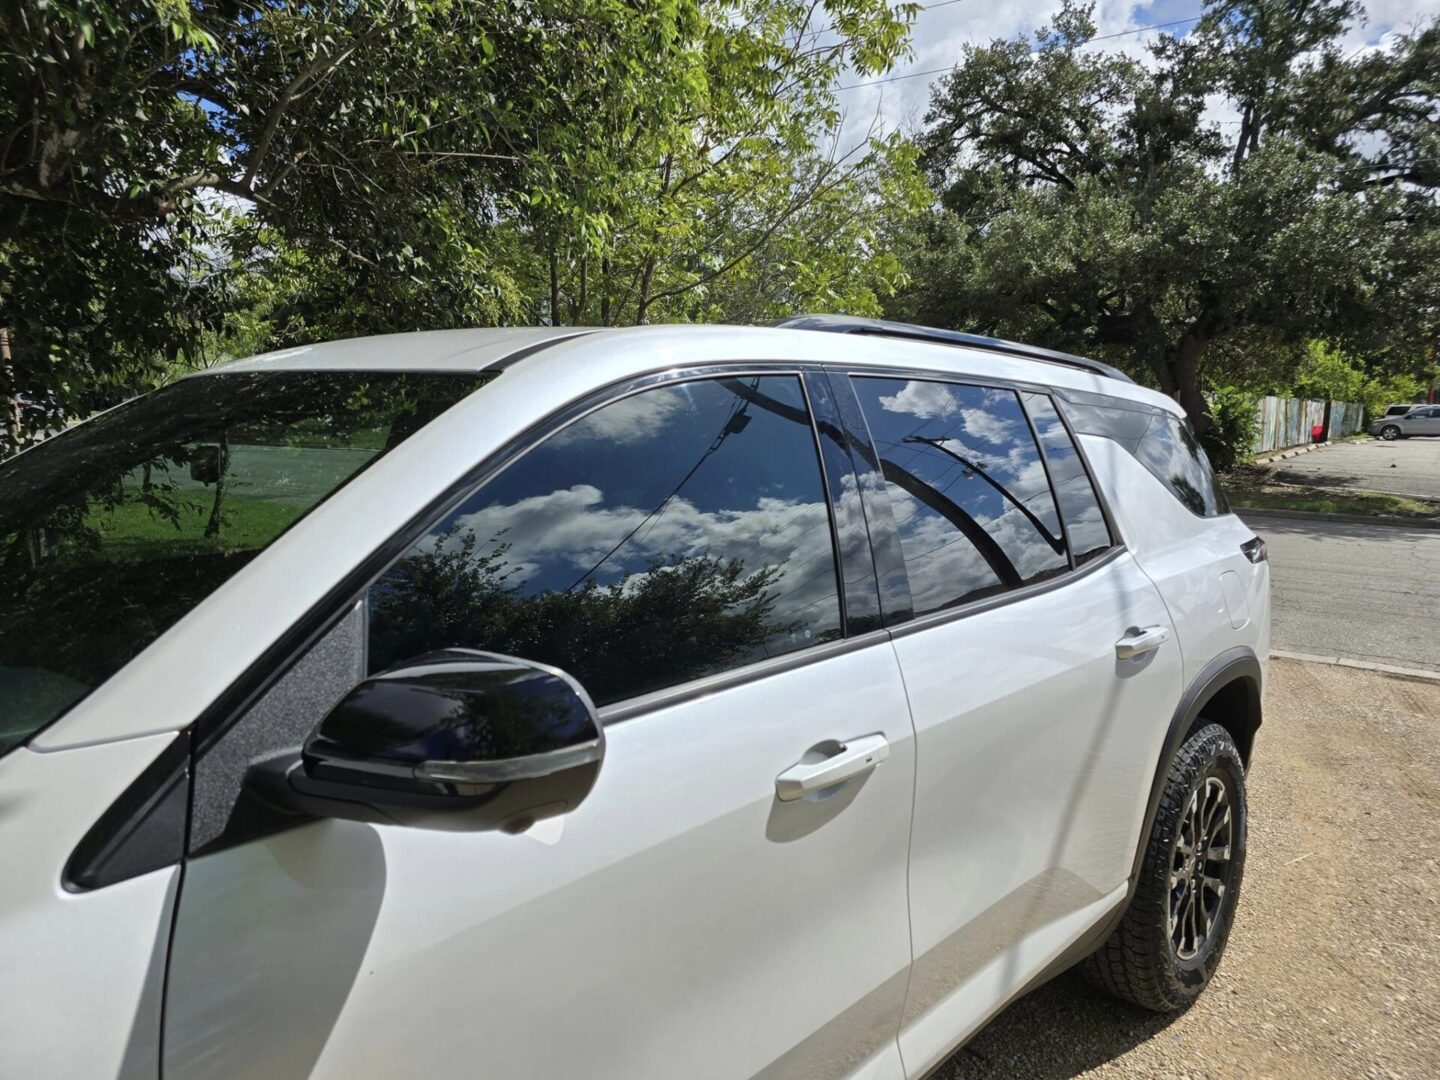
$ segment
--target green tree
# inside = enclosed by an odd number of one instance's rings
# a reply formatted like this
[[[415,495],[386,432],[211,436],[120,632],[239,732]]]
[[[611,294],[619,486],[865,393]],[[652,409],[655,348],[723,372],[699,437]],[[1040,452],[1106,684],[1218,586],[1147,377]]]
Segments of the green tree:
[[[1094,34],[1089,8],[1070,3],[1033,44],[1025,38],[966,48],[963,60],[936,88],[922,141],[930,174],[944,204],[911,271],[915,285],[893,308],[907,316],[1018,336],[1110,358],[1176,396],[1204,434],[1211,419],[1202,391],[1209,366],[1228,340],[1260,341],[1272,355],[1322,335],[1396,365],[1413,364],[1437,329],[1437,188],[1440,184],[1435,118],[1440,92],[1440,29],[1429,25],[1360,60],[1340,52],[1337,41],[1359,11],[1350,0],[1281,5],[1268,0],[1211,0],[1192,35],[1160,38],[1148,64],[1119,53],[1079,48]],[[1216,94],[1236,110],[1239,122],[1216,125],[1205,119]]]
[[[0,9],[0,319],[10,333],[14,360],[0,376],[0,394],[46,391],[66,413],[86,412],[97,395],[126,393],[178,366],[207,362],[237,333],[247,347],[391,330],[534,322],[545,308],[553,322],[635,322],[763,310],[756,291],[783,272],[796,303],[814,297],[873,310],[901,276],[875,221],[922,198],[911,150],[895,139],[818,152],[841,124],[832,88],[840,71],[878,72],[902,54],[914,5],[875,0],[511,0],[350,0],[301,5],[285,0],[18,0]]]

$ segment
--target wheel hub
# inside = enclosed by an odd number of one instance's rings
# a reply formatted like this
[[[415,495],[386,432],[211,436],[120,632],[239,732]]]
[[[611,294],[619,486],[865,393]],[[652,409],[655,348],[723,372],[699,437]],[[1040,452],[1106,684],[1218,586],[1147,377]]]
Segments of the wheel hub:
[[[1228,888],[1229,867],[1232,851],[1233,818],[1228,791],[1223,781],[1211,775],[1194,791],[1179,824],[1171,860],[1169,918],[1170,937],[1177,956],[1183,960],[1192,959],[1202,950],[1217,926]]]

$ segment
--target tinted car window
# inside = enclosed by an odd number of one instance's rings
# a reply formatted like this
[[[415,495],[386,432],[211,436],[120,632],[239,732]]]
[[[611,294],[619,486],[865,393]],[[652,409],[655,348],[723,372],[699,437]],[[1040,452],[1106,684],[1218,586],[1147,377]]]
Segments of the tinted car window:
[[[1057,497],[1067,539],[1077,566],[1107,551],[1113,542],[1091,480],[1069,434],[1049,397],[1043,394],[1023,393],[1022,398],[1044,450],[1053,488]]]
[[[551,436],[478,491],[387,572],[370,592],[372,672],[445,646],[479,648],[558,665],[580,680],[597,704],[609,703],[840,637],[841,627],[834,546],[815,439],[798,379],[787,375],[689,382],[649,390],[603,407]]]
[[[1066,570],[1069,565],[1057,511],[1040,454],[1015,392],[936,381],[858,377],[853,379],[881,464],[899,531],[916,615],[936,611]]]
[[[484,380],[477,375],[271,371],[209,375],[184,380],[117,408],[0,465],[0,754],[10,749],[70,708],[147,646],[339,486]]]
[[[1065,391],[1063,405],[1072,426],[1078,433],[1105,436],[1121,444],[1184,505],[1199,516],[1216,516],[1230,512],[1228,502],[1215,480],[1208,458],[1188,422],[1168,412],[1102,396]]]

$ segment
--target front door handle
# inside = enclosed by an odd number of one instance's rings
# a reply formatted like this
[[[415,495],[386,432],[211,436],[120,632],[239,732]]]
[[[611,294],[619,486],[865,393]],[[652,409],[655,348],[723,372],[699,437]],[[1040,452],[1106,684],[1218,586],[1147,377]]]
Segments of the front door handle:
[[[1155,650],[1170,638],[1170,631],[1165,626],[1154,626],[1141,629],[1132,628],[1126,635],[1116,642],[1115,649],[1117,658],[1122,659],[1134,658]]]
[[[782,801],[793,801],[838,785],[873,769],[888,758],[889,744],[883,735],[877,733],[849,740],[832,753],[819,757],[820,746],[808,753],[805,758],[776,777],[776,796]]]

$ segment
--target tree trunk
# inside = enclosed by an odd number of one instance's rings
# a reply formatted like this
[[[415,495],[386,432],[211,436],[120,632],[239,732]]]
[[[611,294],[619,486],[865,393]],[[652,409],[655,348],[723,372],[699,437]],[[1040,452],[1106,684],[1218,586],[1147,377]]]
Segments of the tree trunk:
[[[581,256],[579,277],[578,296],[571,308],[570,324],[578,326],[588,323],[587,315],[589,286],[588,279],[588,252]]]
[[[228,436],[222,434],[219,441],[217,478],[211,513],[204,531],[205,538],[212,539],[218,537],[222,522],[222,505],[225,473],[228,463]]]
[[[1200,372],[1200,361],[1210,342],[1210,336],[1193,328],[1184,333],[1167,364],[1169,379],[1162,378],[1162,384],[1166,384],[1166,392],[1176,399],[1186,411],[1197,434],[1208,433],[1212,423],[1208,406],[1201,391]]]
[[[8,329],[0,326],[0,406],[5,413],[4,419],[10,452],[18,452],[23,438],[23,428],[19,402],[14,393],[12,359]]]
[[[561,325],[559,302],[559,293],[557,251],[552,241],[549,254],[550,301],[549,324],[555,327]]]
[[[634,321],[635,325],[642,325],[646,322],[651,301],[651,291],[657,256],[653,249],[646,259],[638,292],[636,316]],[[669,192],[672,175],[673,155],[667,155],[663,163],[661,174],[661,180],[658,195],[663,200]],[[658,244],[658,234],[654,240]]]
[[[655,260],[652,255],[647,261],[642,275],[637,302],[635,325],[642,325],[646,322],[650,300],[650,293],[655,265]]]
[[[602,257],[601,266],[602,287],[601,298],[601,325],[606,326],[612,325],[611,308],[611,268],[610,259],[608,253]]]

